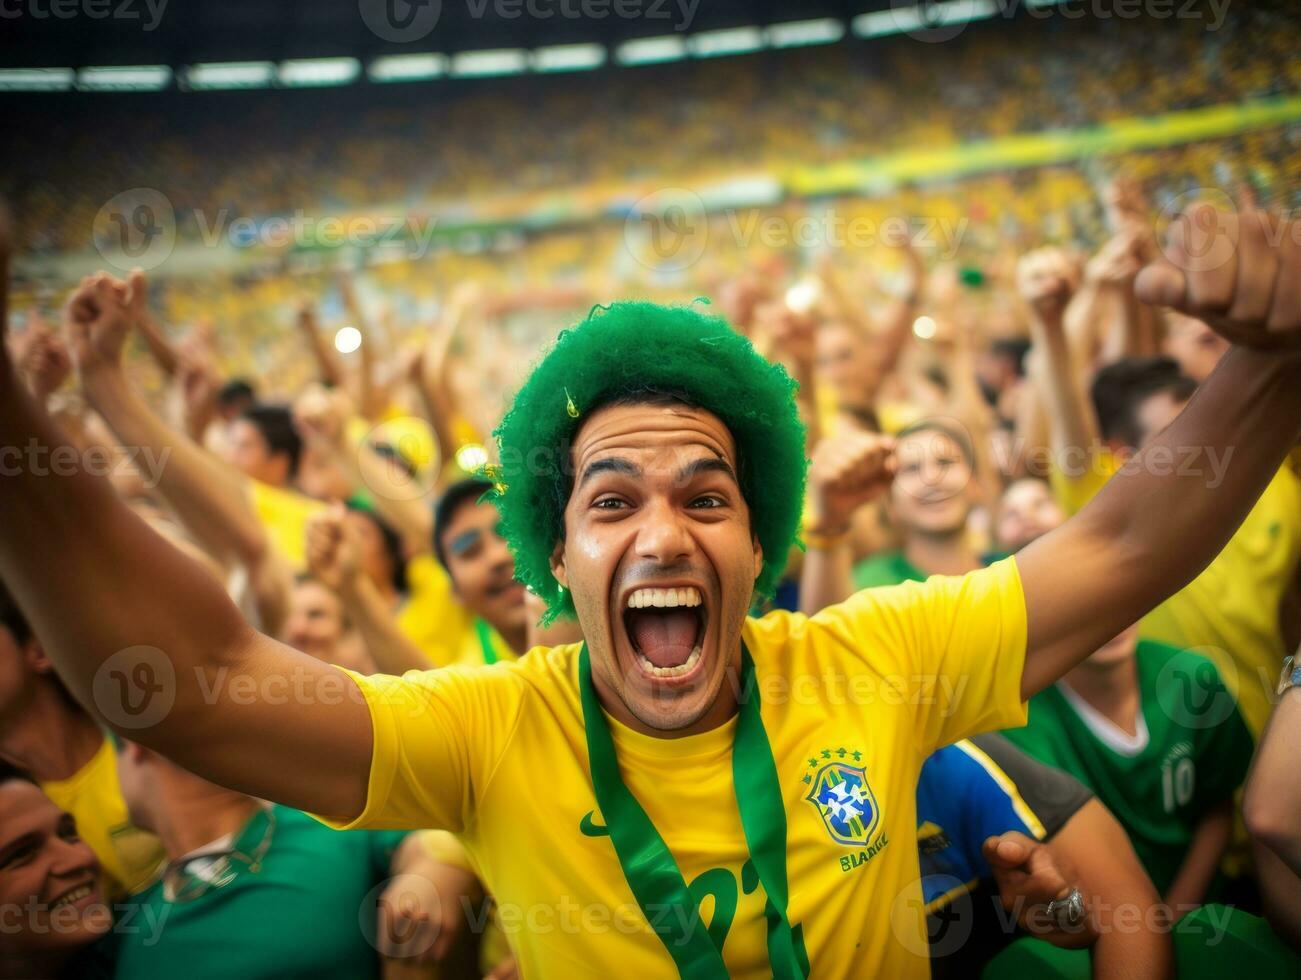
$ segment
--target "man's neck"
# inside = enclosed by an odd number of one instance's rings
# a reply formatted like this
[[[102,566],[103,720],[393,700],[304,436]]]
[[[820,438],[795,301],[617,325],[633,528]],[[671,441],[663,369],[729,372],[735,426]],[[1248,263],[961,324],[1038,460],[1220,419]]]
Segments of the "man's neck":
[[[258,800],[196,779],[188,774],[179,774],[176,778],[165,777],[157,792],[149,828],[161,839],[169,860],[175,860],[226,836],[238,833],[262,804]]]
[[[1094,709],[1131,736],[1137,734],[1140,703],[1137,674],[1137,663],[1135,657],[1127,657],[1111,664],[1099,665],[1086,662],[1067,673],[1062,681],[1076,694]]]
[[[54,782],[72,778],[92,760],[103,744],[105,736],[94,720],[82,710],[69,703],[66,697],[51,684],[39,683],[30,701],[0,727],[0,757],[27,772],[39,782]]]
[[[980,567],[980,561],[974,550],[969,546],[964,528],[954,532],[936,535],[916,533],[908,534],[904,546],[904,556],[914,566],[927,575],[961,575]]]

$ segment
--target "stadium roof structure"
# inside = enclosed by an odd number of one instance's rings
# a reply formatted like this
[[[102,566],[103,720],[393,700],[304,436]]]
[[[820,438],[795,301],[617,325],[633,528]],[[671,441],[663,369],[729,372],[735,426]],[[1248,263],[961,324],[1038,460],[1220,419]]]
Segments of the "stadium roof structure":
[[[133,0],[0,0],[0,91],[140,91],[314,87],[582,70],[744,54],[767,49],[834,43],[844,38],[918,32],[998,17],[1009,18],[1028,8],[1052,6],[1060,0],[598,0]]]

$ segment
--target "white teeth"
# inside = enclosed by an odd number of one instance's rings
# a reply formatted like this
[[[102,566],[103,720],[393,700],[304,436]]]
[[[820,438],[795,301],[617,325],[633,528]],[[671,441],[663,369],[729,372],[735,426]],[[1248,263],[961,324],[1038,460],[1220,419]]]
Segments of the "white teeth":
[[[62,897],[54,903],[53,908],[57,908],[71,904],[84,898],[91,894],[91,888],[88,886],[80,886]]]
[[[658,667],[643,655],[638,654],[640,665],[645,672],[658,677],[671,677],[684,675],[694,668],[701,658],[701,648],[698,644],[692,651],[687,660],[682,664],[670,667]]]
[[[649,588],[638,589],[629,595],[627,602],[627,608],[669,607],[670,608],[679,606],[692,607],[700,606],[703,601],[700,590],[694,587],[684,587],[671,589]]]

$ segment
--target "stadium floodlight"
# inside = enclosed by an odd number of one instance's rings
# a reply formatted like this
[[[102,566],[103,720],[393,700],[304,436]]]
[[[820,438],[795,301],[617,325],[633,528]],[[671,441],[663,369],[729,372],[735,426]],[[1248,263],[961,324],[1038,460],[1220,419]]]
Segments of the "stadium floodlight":
[[[453,55],[451,63],[451,74],[455,77],[483,77],[521,74],[528,69],[528,52],[522,49],[490,49],[488,50],[468,51]]]
[[[757,27],[740,27],[699,32],[690,36],[687,43],[690,51],[695,57],[704,58],[743,54],[762,50],[767,46],[763,31]]]
[[[547,46],[536,49],[533,54],[533,67],[538,72],[557,72],[591,70],[599,67],[605,63],[607,56],[606,48],[602,44],[588,43]]]
[[[670,35],[631,40],[623,43],[616,50],[616,60],[622,65],[639,65],[659,63],[681,60],[687,57],[687,46],[682,37]]]
[[[863,38],[871,38],[948,26],[956,26],[994,16],[999,10],[996,0],[949,0],[949,2],[921,3],[908,7],[894,7],[890,9],[863,14],[854,18],[851,25],[855,34]]]
[[[269,87],[272,83],[275,73],[275,65],[270,62],[230,62],[226,63],[202,63],[189,66],[184,75],[184,87],[197,90],[239,89]]]
[[[361,347],[363,340],[360,330],[354,326],[345,326],[337,330],[334,341],[335,347],[338,352],[346,354],[353,353]]]
[[[29,69],[0,69],[0,91],[63,91],[72,88],[75,76],[72,68],[31,68]]]
[[[109,91],[114,92],[137,91],[158,91],[167,88],[172,78],[172,69],[165,65],[143,65],[139,66],[100,66],[82,68],[77,75],[77,88],[86,91]]]
[[[774,48],[784,48],[833,43],[841,40],[845,32],[845,26],[840,20],[833,18],[820,18],[771,25],[767,30],[768,43]]]
[[[340,85],[349,84],[357,78],[361,68],[360,63],[356,58],[346,57],[324,58],[289,60],[281,62],[278,71],[278,81],[286,87],[306,87]]]
[[[372,61],[368,68],[368,77],[375,82],[393,82],[423,80],[437,78],[447,73],[448,58],[441,54],[427,53],[423,54],[395,55],[379,57]]]

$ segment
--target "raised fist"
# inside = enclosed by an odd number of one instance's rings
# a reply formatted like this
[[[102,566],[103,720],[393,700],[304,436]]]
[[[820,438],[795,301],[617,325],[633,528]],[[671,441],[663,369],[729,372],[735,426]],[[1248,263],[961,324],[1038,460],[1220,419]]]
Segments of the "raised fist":
[[[103,272],[93,276],[84,278],[69,300],[64,313],[66,330],[74,360],[83,380],[96,372],[120,368],[124,344],[131,327],[129,286]]]
[[[836,534],[847,530],[855,510],[882,495],[893,481],[896,470],[893,438],[873,433],[861,432],[848,432],[823,440],[814,451],[809,474],[814,526],[820,533]]]
[[[1150,304],[1167,306],[1202,320],[1231,342],[1245,346],[1270,349],[1301,349],[1301,223],[1256,210],[1243,210],[1237,214],[1218,210],[1207,204],[1196,204],[1186,209],[1172,225],[1160,258],[1140,271],[1134,288],[1139,299]]]
[[[1060,320],[1078,284],[1079,273],[1076,264],[1064,250],[1056,247],[1045,247],[1029,252],[1019,260],[1016,271],[1016,281],[1018,293],[1038,320],[1050,323]]]
[[[14,357],[19,374],[37,399],[42,401],[61,386],[71,372],[71,360],[66,346],[61,339],[49,330],[43,320],[34,315],[26,331],[14,337]]]
[[[360,573],[359,548],[354,531],[347,525],[346,508],[340,503],[335,503],[327,510],[314,515],[308,521],[306,531],[306,556],[309,572],[323,584],[338,593],[355,584]]]

